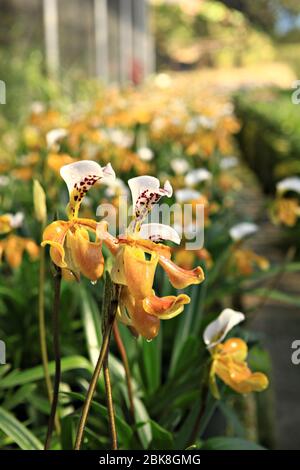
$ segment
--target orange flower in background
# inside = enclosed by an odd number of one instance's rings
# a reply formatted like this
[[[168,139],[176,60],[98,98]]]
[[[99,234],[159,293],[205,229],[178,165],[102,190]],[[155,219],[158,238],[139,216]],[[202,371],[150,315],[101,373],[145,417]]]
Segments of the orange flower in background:
[[[245,315],[228,308],[221,313],[217,319],[209,324],[204,331],[203,338],[206,345],[211,355],[212,360],[210,369],[209,380],[210,389],[213,395],[217,400],[221,397],[217,386],[216,375],[227,385],[235,391],[242,394],[249,393],[255,391],[257,392],[265,390],[268,386],[268,379],[265,374],[258,372],[252,372],[248,366],[246,361],[248,353],[248,348],[246,343],[240,338],[231,338],[222,343],[223,340],[231,329],[245,319]]]
[[[10,267],[14,269],[19,267],[22,262],[24,251],[27,252],[31,260],[34,261],[38,258],[39,254],[39,247],[33,239],[25,238],[12,234],[5,239],[0,241],[0,262],[4,254],[6,260]]]
[[[143,223],[153,206],[163,196],[172,197],[172,187],[167,181],[162,189],[157,178],[149,176],[142,176],[128,180],[132,195],[134,211],[134,217],[125,235],[118,238],[119,248],[113,245],[111,250],[115,256],[115,259],[111,275],[113,281],[122,286],[119,310],[119,317],[122,322],[129,326],[137,333],[150,340],[159,333],[160,320],[173,318],[182,312],[185,304],[190,302],[189,296],[182,294],[175,296],[157,297],[153,289],[154,277],[158,264],[164,269],[172,285],[178,289],[182,289],[192,284],[200,284],[204,279],[204,274],[200,266],[190,271],[181,268],[171,261],[171,249],[157,242],[161,240],[169,240],[180,244],[180,238],[177,232],[169,226],[157,223],[147,224]]]
[[[42,246],[50,245],[50,255],[53,262],[62,269],[63,275],[69,279],[71,276],[78,280],[81,273],[90,280],[95,281],[102,276],[104,268],[104,259],[102,253],[102,241],[96,237],[95,241],[90,241],[90,233],[96,235],[97,222],[91,219],[79,218],[78,214],[81,203],[88,190],[98,181],[103,178],[110,179],[115,179],[115,174],[110,164],[103,168],[95,162],[91,161],[81,161],[62,167],[60,172],[62,177],[68,186],[70,201],[67,207],[68,221],[58,220],[48,225],[44,231],[43,236]],[[107,223],[100,224],[103,232],[107,232]]]

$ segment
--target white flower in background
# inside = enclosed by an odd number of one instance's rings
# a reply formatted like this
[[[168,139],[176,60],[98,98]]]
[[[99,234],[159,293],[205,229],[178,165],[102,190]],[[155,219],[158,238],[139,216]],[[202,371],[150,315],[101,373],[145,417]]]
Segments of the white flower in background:
[[[289,177],[282,180],[276,184],[276,186],[277,192],[283,194],[284,192],[291,191],[298,192],[296,193],[300,194],[300,177],[295,176],[293,177]]]
[[[185,127],[185,131],[189,134],[192,134],[196,132],[199,126],[199,123],[197,119],[195,118],[193,118],[188,121]]]
[[[139,157],[142,161],[146,161],[147,162],[152,160],[154,156],[154,154],[152,150],[150,148],[146,147],[140,147],[137,151],[137,153]]]
[[[133,142],[134,139],[132,134],[128,132],[126,132],[120,129],[107,129],[105,133],[108,139],[114,144],[120,147],[124,148],[128,148],[132,146]]]
[[[0,178],[0,187],[5,187],[9,185],[10,179],[8,176],[1,175]]]
[[[23,223],[24,219],[24,213],[22,212],[18,212],[15,214],[9,214],[10,222],[11,227],[14,229],[21,227]]]
[[[156,86],[161,89],[166,89],[170,87],[172,83],[172,79],[171,78],[168,74],[164,73],[161,73],[157,74],[154,81]]]
[[[185,184],[188,186],[194,186],[199,183],[210,180],[212,178],[212,174],[208,170],[204,168],[200,168],[200,169],[191,170],[185,177]]]
[[[225,103],[220,113],[220,116],[231,116],[233,114],[234,110],[234,105],[231,103]]]
[[[185,173],[189,170],[190,167],[188,163],[185,159],[177,158],[171,161],[170,165],[172,169],[176,175],[181,175]]]
[[[215,346],[220,343],[224,339],[231,329],[244,320],[246,316],[242,313],[229,308],[225,308],[217,318],[206,327],[203,334],[203,338],[204,342],[209,349]]]
[[[36,101],[31,104],[31,112],[34,114],[40,114],[44,112],[45,111],[45,107],[43,103],[38,101]]]
[[[46,136],[47,147],[50,148],[52,147],[65,137],[66,137],[68,133],[66,129],[62,128],[56,128],[58,129],[54,129],[48,132]]]
[[[228,157],[224,157],[220,162],[220,168],[223,170],[227,170],[233,168],[237,166],[239,162],[237,157],[233,156],[226,156]]]
[[[216,119],[215,118],[211,118],[203,115],[201,115],[197,117],[198,122],[200,126],[206,129],[214,129],[217,123]]]
[[[105,193],[106,197],[125,196],[129,195],[129,190],[126,184],[121,179],[117,178],[114,181],[109,184],[105,191]]]
[[[248,236],[253,234],[257,232],[259,228],[256,224],[252,223],[245,222],[237,224],[236,225],[230,228],[229,233],[231,237],[234,241],[239,241]]]
[[[179,203],[183,203],[199,199],[201,197],[201,193],[198,191],[188,188],[185,188],[175,191],[175,197],[177,202]]]

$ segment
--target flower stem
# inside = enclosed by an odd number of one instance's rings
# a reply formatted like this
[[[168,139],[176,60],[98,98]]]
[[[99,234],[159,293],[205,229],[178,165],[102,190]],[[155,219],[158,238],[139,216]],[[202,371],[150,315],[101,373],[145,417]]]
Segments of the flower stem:
[[[56,413],[58,402],[59,388],[61,373],[60,345],[59,330],[59,313],[60,301],[61,279],[61,269],[56,266],[54,266],[55,271],[54,276],[54,292],[53,315],[53,341],[55,361],[55,370],[54,385],[51,408],[46,439],[44,449],[48,450],[50,446],[54,425]]]
[[[104,360],[108,350],[112,328],[117,311],[119,298],[120,288],[111,282],[109,275],[107,274],[104,291],[103,308],[103,336],[101,348],[97,362],[89,387],[83,407],[76,438],[74,450],[80,450],[85,428],[90,408],[97,384]]]
[[[110,431],[111,437],[111,446],[112,450],[118,450],[117,439],[117,434],[115,420],[113,401],[111,384],[110,377],[108,361],[108,348],[106,354],[104,360],[103,368],[105,384],[106,396],[108,412],[109,424]]]
[[[114,336],[123,364],[125,372],[127,387],[129,402],[130,407],[130,411],[133,423],[135,423],[135,415],[133,395],[132,385],[131,378],[130,369],[127,355],[126,350],[121,337],[117,323],[116,321],[113,326],[113,330]]]
[[[51,377],[49,371],[49,364],[47,348],[46,335],[45,319],[44,304],[44,295],[45,273],[45,249],[41,247],[40,255],[39,278],[39,288],[38,311],[39,331],[39,335],[41,355],[42,362],[47,393],[50,405],[52,401],[52,384]],[[55,427],[58,434],[60,434],[60,425],[57,414],[55,417]]]

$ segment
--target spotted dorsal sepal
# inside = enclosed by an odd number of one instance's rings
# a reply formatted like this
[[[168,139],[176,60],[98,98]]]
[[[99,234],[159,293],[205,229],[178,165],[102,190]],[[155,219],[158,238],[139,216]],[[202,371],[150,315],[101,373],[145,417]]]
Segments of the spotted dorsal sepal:
[[[67,208],[68,217],[71,219],[73,218],[77,218],[81,203],[84,197],[89,190],[101,177],[93,174],[85,176],[81,181],[74,184],[74,187],[70,195],[70,201]]]

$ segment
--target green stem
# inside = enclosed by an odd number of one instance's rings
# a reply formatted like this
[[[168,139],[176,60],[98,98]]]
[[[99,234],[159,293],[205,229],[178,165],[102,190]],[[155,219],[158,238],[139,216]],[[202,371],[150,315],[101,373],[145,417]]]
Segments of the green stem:
[[[112,450],[118,450],[117,439],[117,434],[115,420],[114,408],[113,404],[112,389],[111,385],[109,369],[108,360],[108,348],[104,360],[103,368],[105,384],[106,397],[108,412],[109,424],[111,439],[111,446]]]
[[[54,425],[58,402],[59,389],[61,374],[60,342],[59,333],[59,313],[60,301],[61,279],[61,269],[55,266],[54,283],[54,292],[53,315],[53,341],[55,361],[55,370],[54,385],[52,401],[47,433],[44,449],[47,450],[49,449],[53,432]]]
[[[126,381],[128,394],[129,403],[131,416],[132,418],[132,422],[135,423],[135,416],[134,403],[132,386],[130,370],[128,359],[125,347],[122,340],[117,323],[116,321],[113,326],[113,330],[115,341],[119,351],[124,368],[125,372]]]
[[[39,278],[39,288],[38,311],[39,333],[40,346],[42,362],[47,393],[50,404],[51,404],[53,391],[52,390],[52,383],[50,374],[49,369],[49,364],[47,348],[46,335],[45,317],[44,304],[44,295],[45,273],[45,249],[41,247],[40,255]],[[60,434],[60,425],[57,414],[55,420],[55,425],[57,433]]]
[[[107,277],[104,291],[103,310],[103,336],[102,343],[98,359],[88,390],[83,407],[78,428],[74,450],[80,450],[83,438],[85,428],[90,408],[97,384],[104,360],[107,353],[111,335],[112,328],[115,318],[117,312],[119,296],[120,291],[119,286],[112,284],[108,274]]]

